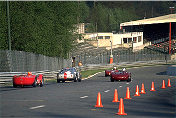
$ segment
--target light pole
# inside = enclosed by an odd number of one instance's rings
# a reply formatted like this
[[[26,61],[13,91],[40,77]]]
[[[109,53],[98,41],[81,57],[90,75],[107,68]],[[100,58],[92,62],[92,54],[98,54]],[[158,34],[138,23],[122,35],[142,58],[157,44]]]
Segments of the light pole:
[[[132,41],[132,53],[133,51],[134,45],[134,41]]]
[[[9,10],[9,1],[7,1],[7,12],[8,24],[8,37],[9,43],[8,41],[9,45],[9,50],[11,50],[11,40],[10,27],[10,23]]]
[[[171,54],[171,21],[169,24],[169,54]]]
[[[171,21],[169,24],[169,54],[171,54]],[[172,15],[172,11],[174,10],[174,7],[169,7],[171,11],[171,13]]]
[[[110,60],[110,64],[114,63],[113,62],[113,58],[112,51],[112,41],[110,41],[111,45],[111,51]]]
[[[174,7],[169,7],[171,12],[172,15],[172,11],[174,10]]]
[[[99,47],[99,43],[98,34],[98,32],[96,37],[97,39],[97,49]]]

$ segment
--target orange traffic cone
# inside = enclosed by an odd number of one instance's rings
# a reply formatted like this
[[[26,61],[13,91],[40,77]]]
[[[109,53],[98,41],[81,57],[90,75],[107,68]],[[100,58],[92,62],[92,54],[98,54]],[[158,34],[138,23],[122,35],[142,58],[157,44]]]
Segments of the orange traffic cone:
[[[127,97],[123,99],[133,99],[131,98],[130,98],[130,94],[129,87],[127,87],[126,96]]]
[[[128,114],[124,112],[124,107],[123,100],[124,99],[120,98],[119,109],[118,108],[118,113],[115,114],[120,115],[126,115]]]
[[[163,80],[162,85],[162,89],[163,89],[167,88],[165,86],[165,80]]]
[[[141,94],[146,94],[144,87],[144,84],[142,83],[141,93],[140,91]]]
[[[139,88],[137,84],[136,88],[136,92],[134,96],[140,96],[139,92]]]
[[[118,98],[118,94],[117,89],[115,89],[114,94],[114,98],[112,102],[119,102]]]
[[[100,91],[97,96],[97,101],[95,107],[103,107],[101,100],[101,96]]]
[[[149,91],[155,91],[154,84],[154,82],[152,82],[151,90]]]
[[[171,87],[170,79],[168,79],[168,85],[166,86]]]

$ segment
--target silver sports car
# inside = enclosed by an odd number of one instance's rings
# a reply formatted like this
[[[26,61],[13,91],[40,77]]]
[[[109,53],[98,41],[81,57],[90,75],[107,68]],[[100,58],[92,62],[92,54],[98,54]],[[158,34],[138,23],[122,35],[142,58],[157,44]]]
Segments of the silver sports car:
[[[60,81],[65,82],[66,81],[70,81],[74,80],[74,82],[78,82],[76,81],[81,82],[81,77],[80,73],[75,69],[77,68],[72,67],[74,68],[65,68],[60,71],[57,75],[57,83],[60,83]]]

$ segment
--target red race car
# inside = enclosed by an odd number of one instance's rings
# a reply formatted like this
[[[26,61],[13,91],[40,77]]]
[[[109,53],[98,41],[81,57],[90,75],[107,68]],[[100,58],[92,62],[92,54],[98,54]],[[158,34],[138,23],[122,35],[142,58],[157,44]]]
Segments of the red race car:
[[[124,80],[128,82],[132,81],[131,80],[131,73],[123,70],[119,70],[118,72],[112,72],[110,76],[111,83],[112,82],[116,81],[114,80],[119,81]]]
[[[117,68],[115,67],[111,70],[105,70],[105,77],[110,76],[112,72],[118,72]]]
[[[35,86],[40,85],[41,88],[44,84],[44,79],[42,74],[36,75],[32,75],[31,71],[30,73],[29,71],[27,75],[22,75],[16,76],[18,75],[13,76],[13,87],[17,88],[15,87],[20,86],[22,87],[25,86],[30,86],[37,87]]]

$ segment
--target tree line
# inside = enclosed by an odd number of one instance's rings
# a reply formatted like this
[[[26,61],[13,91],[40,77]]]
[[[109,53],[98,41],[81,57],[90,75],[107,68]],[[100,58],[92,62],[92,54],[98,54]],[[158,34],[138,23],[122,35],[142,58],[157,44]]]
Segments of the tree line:
[[[69,52],[74,48],[74,44],[79,35],[75,33],[75,24],[82,23],[90,23],[88,30],[90,32],[110,32],[114,31],[118,32],[120,23],[133,20],[141,19],[145,17],[152,17],[162,15],[169,14],[169,6],[175,5],[175,2],[160,2],[160,4],[157,2],[106,2],[108,1],[100,2],[96,2],[88,1],[90,2],[80,1],[76,2],[76,1],[42,1],[9,1],[9,10],[11,38],[11,42],[12,50],[16,50],[23,51],[32,52],[49,56],[68,57]],[[0,49],[8,49],[8,32],[7,1],[0,1],[0,15],[1,13],[0,22]]]

